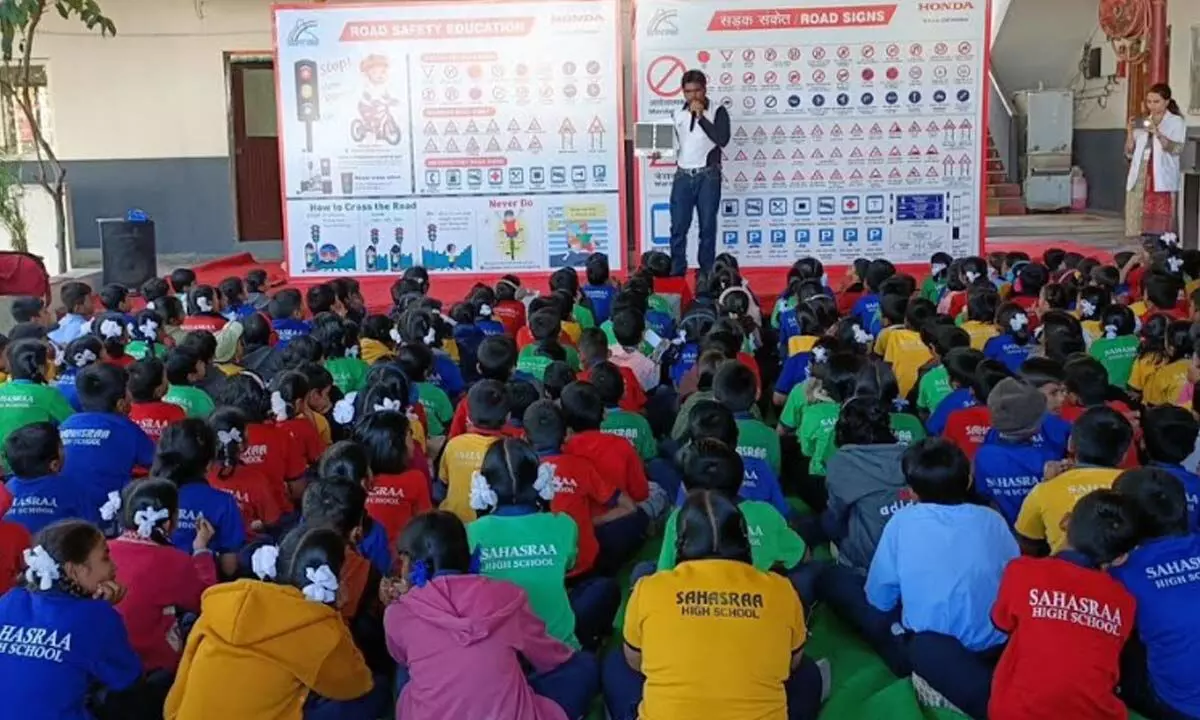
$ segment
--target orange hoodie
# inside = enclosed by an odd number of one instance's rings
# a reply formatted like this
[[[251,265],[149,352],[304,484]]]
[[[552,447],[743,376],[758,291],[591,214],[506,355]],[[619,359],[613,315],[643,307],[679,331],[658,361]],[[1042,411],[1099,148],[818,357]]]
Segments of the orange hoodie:
[[[165,703],[165,720],[210,720],[217,718],[244,720],[301,720],[309,691],[334,700],[352,700],[365,694],[373,688],[373,679],[345,624],[335,608],[308,600],[294,587],[242,580],[209,588],[202,597],[200,617],[189,636],[175,682]]]

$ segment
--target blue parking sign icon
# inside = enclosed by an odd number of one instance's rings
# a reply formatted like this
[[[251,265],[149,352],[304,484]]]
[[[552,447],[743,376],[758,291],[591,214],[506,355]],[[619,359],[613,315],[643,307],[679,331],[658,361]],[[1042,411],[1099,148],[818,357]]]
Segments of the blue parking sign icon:
[[[811,231],[808,229],[797,229],[795,232],[795,242],[799,245],[808,245],[811,240]]]
[[[773,245],[781,245],[785,244],[787,235],[786,230],[782,229],[770,229],[770,243]]]
[[[833,244],[835,237],[835,233],[833,228],[821,228],[818,232],[819,244]]]
[[[748,245],[761,245],[762,241],[762,230],[749,230],[747,233],[747,241]]]
[[[732,246],[737,245],[738,239],[738,231],[724,231],[722,237],[722,241],[724,245]]]
[[[848,243],[856,243],[859,239],[859,232],[857,228],[843,228],[843,240]]]
[[[884,229],[880,227],[872,227],[867,229],[867,241],[870,243],[882,243],[883,239],[883,233]]]

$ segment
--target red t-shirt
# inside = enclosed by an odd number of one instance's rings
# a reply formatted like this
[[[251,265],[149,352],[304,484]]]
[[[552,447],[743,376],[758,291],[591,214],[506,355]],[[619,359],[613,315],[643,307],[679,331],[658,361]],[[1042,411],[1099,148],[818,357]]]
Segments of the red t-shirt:
[[[30,533],[23,525],[13,522],[0,521],[0,594],[6,592],[14,586],[25,565],[23,557],[23,552],[32,546],[32,537]],[[10,495],[7,504],[12,504]]]
[[[640,457],[630,441],[622,436],[613,435],[597,430],[590,430],[571,435],[562,449],[564,453],[591,459],[601,476],[607,479],[615,489],[625,493],[636,502],[641,502],[649,498],[649,489],[644,467]]]
[[[126,369],[136,361],[135,358],[129,355],[123,354],[122,355],[113,357],[111,355],[106,361],[106,363],[112,366],[124,369]]]
[[[524,303],[516,300],[504,300],[497,303],[493,310],[494,316],[504,327],[506,334],[515,337],[518,331],[526,325],[526,309]]]
[[[286,482],[303,476],[307,467],[301,450],[296,447],[289,433],[275,424],[261,423],[254,423],[247,426],[247,436],[241,459],[244,464],[258,469],[265,477],[281,508],[286,512],[292,511],[293,507],[291,499],[288,495]]]
[[[1118,401],[1109,401],[1104,405],[1122,414],[1134,429],[1133,439],[1118,467],[1122,469],[1132,469],[1141,466],[1138,456],[1137,448],[1140,444],[1142,433],[1137,415],[1125,403]],[[1059,412],[1059,416],[1073,425],[1088,408],[1070,403],[1064,403]]]
[[[298,417],[277,423],[277,426],[289,434],[293,442],[293,447],[301,452],[306,465],[311,465],[317,463],[325,449],[324,443],[315,425],[306,417]]]
[[[1119,679],[1119,656],[1134,624],[1135,600],[1120,584],[1102,571],[1086,568],[1059,557],[1041,558],[1022,557],[1012,561],[1005,570],[992,615],[994,625],[1011,636],[994,674],[988,712],[990,720],[1056,720],[1060,718],[1125,719],[1129,712],[1113,691]]]
[[[223,316],[215,315],[194,315],[186,317],[183,321],[181,327],[186,331],[203,330],[215,334],[224,328],[228,321]]]
[[[680,312],[686,310],[690,305],[693,299],[692,290],[686,277],[667,277],[663,278],[655,278],[653,284],[655,293],[661,295],[675,295],[680,297]]]
[[[578,552],[576,563],[567,576],[575,576],[589,571],[593,567],[599,550],[592,519],[607,512],[609,505],[618,495],[616,488],[601,475],[594,464],[586,458],[568,454],[556,454],[543,457],[542,464],[552,464],[555,469],[555,494],[550,503],[550,511],[565,513],[575,521],[579,529]]]
[[[516,342],[518,349],[522,349],[527,346],[533,343],[534,339],[529,328],[526,326],[520,328],[516,334]],[[559,344],[565,347],[569,346],[574,347],[575,343],[565,331],[561,331],[558,340]]]
[[[972,459],[991,429],[990,411],[984,404],[956,410],[948,415],[943,436],[951,441],[967,455],[968,459]]]
[[[640,412],[646,404],[646,396],[639,380],[632,370],[626,366],[616,366],[624,382],[624,392],[618,404],[621,409],[630,412]],[[577,375],[577,381],[589,383],[591,368],[585,368]]]
[[[839,315],[843,316],[847,316],[851,314],[854,307],[865,292],[861,289],[857,291],[844,291],[837,293],[836,305]]]
[[[210,486],[233,496],[237,502],[247,533],[252,536],[261,533],[261,528],[256,529],[252,526],[257,522],[264,526],[277,524],[284,511],[273,489],[272,484],[258,467],[238,464],[227,477],[221,478],[217,469],[210,470],[207,478]]]
[[[948,310],[947,314],[952,318],[957,318],[961,312],[965,309],[967,301],[967,295],[966,291],[956,291],[950,293],[948,297]]]
[[[186,412],[180,406],[159,401],[134,403],[130,406],[129,418],[142,429],[149,438],[157,444],[167,426],[186,419]]]
[[[399,536],[413,516],[432,510],[432,503],[428,476],[417,470],[410,470],[397,475],[389,474],[376,475],[366,502],[366,510],[371,518],[382,525],[386,532],[390,546],[394,546]]]

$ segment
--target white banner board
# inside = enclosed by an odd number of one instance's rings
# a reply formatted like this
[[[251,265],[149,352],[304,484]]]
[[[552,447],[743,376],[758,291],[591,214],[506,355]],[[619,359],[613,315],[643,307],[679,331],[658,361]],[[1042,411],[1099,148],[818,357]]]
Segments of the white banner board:
[[[590,253],[605,252],[616,269],[623,258],[623,168],[618,10],[614,0],[550,1],[481,3],[461,2],[276,7],[274,19],[287,262],[292,277],[344,274],[398,274],[415,263],[435,272],[478,273],[545,271],[564,266],[581,267]]]

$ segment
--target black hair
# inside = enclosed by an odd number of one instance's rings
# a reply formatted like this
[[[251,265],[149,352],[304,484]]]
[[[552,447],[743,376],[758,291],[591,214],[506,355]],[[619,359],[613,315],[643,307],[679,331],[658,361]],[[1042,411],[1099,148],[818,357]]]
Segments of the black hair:
[[[1045,266],[1034,262],[1029,262],[1022,266],[1017,274],[1017,278],[1013,288],[1017,295],[1022,296],[1038,297],[1042,289],[1049,281],[1049,274]]]
[[[558,311],[552,308],[545,308],[531,313],[528,322],[528,326],[536,344],[536,352],[553,360],[565,360],[567,356],[565,350],[559,343],[559,336],[561,332],[561,317]]]
[[[104,308],[110,311],[116,312],[120,312],[120,305],[127,300],[129,292],[125,286],[118,283],[110,283],[102,287],[98,295]]]
[[[345,537],[339,534],[336,529],[311,522],[306,517],[305,522],[285,535],[279,547],[276,583],[302,589],[313,582],[307,577],[310,570],[317,570],[323,566],[328,567],[334,576],[340,577],[347,552]]]
[[[399,403],[398,411],[405,411],[409,408],[412,392],[410,380],[399,367],[391,363],[377,363],[368,373],[365,384],[366,390],[357,394],[354,402],[355,416],[360,418],[370,412],[374,412],[376,406],[392,405]],[[310,392],[314,389],[324,389],[316,386],[324,382],[324,378],[316,378],[315,373],[309,378]]]
[[[1178,301],[1178,297],[1182,287],[1181,280],[1172,276],[1155,272],[1151,272],[1146,275],[1142,282],[1142,287],[1147,301],[1159,310],[1167,310],[1174,309]]]
[[[539,475],[540,459],[530,444],[523,440],[504,438],[493,442],[485,452],[480,471],[497,497],[499,507],[512,506],[531,506],[544,510],[547,504],[535,487]]]
[[[371,461],[368,449],[356,441],[348,440],[342,440],[331,445],[323,452],[318,464],[317,471],[318,477],[323,479],[341,477],[349,479],[360,484],[366,481],[371,475]],[[403,437],[396,442],[404,442]]]
[[[909,486],[922,502],[950,505],[958,505],[967,502],[970,493],[971,475],[971,464],[963,451],[950,441],[941,437],[927,437],[908,447],[902,458],[902,470]]]
[[[607,255],[603,253],[595,253],[589,256],[585,264],[585,270],[588,283],[593,286],[602,285],[608,282],[610,274],[609,263]]]
[[[970,337],[968,333],[952,323],[940,324],[929,322],[921,329],[921,337],[926,346],[940,358],[944,358],[948,353],[956,348],[970,349]]]
[[[268,273],[260,267],[247,272],[245,279],[245,290],[249,293],[261,293],[265,291],[269,281]]]
[[[842,403],[853,397],[857,384],[858,376],[865,361],[863,357],[852,353],[844,352],[834,352],[827,362],[814,367],[814,375],[821,380],[822,386],[833,402]]]
[[[1161,361],[1165,362],[1168,354],[1167,343],[1168,329],[1172,319],[1161,313],[1154,313],[1144,320],[1140,334],[1141,340],[1138,353],[1138,357],[1152,356]]]
[[[197,315],[203,313],[215,313],[218,305],[218,296],[216,290],[210,286],[201,284],[193,287],[187,292],[187,313],[190,315]],[[201,310],[202,301],[206,301],[212,310]]]
[[[515,366],[518,354],[515,342],[512,338],[506,335],[496,335],[483,338],[476,353],[478,368],[481,378],[504,382],[508,380]]]
[[[852,444],[895,444],[896,438],[890,427],[890,414],[887,408],[878,397],[854,397],[842,405],[835,427],[835,445],[839,447]]]
[[[154,309],[161,314],[167,324],[179,325],[183,322],[185,315],[184,307],[180,299],[173,295],[168,295],[154,301],[155,307]]]
[[[1089,356],[1077,356],[1068,361],[1063,367],[1064,383],[1067,390],[1076,396],[1083,407],[1089,407],[1103,405],[1109,393],[1109,376],[1106,367],[1096,359]]]
[[[361,329],[361,337],[379,342],[390,348],[396,343],[390,334],[396,326],[390,317],[380,314],[371,314],[364,319]]]
[[[738,361],[726,361],[718,369],[713,380],[713,389],[716,400],[727,406],[735,413],[748,412],[756,401],[758,390],[756,378],[750,369]]]
[[[880,284],[878,293],[882,296],[891,295],[899,295],[907,298],[913,295],[917,291],[918,283],[914,277],[905,273],[897,273],[890,276]]]
[[[187,333],[183,339],[177,346],[195,352],[200,360],[206,363],[210,362],[214,359],[217,343],[214,334],[205,330],[195,330]]]
[[[565,419],[560,409],[551,400],[539,400],[527,408],[522,419],[522,423],[525,434],[532,446],[538,451],[557,450],[565,440],[567,431]]]
[[[505,386],[506,403],[510,420],[515,424],[522,422],[524,414],[529,406],[541,399],[541,393],[536,384],[530,381],[521,379],[512,379]]]
[[[950,381],[957,387],[970,387],[973,382],[977,369],[985,358],[982,352],[969,348],[956,348],[947,353],[943,358],[943,364],[947,371]]]
[[[243,327],[243,341],[246,347],[260,347],[269,345],[272,329],[269,321],[261,313],[253,312],[240,321]]]
[[[306,362],[321,362],[324,358],[323,352],[319,344],[309,335],[303,335],[292,338],[282,350],[280,356],[280,366],[285,369],[292,369]]]
[[[48,348],[44,341],[29,339],[12,341],[6,349],[6,355],[9,376],[16,380],[25,380],[39,384],[46,384],[46,368],[48,357]]]
[[[702,400],[693,405],[688,415],[686,436],[690,441],[695,442],[705,439],[711,439],[719,441],[727,445],[736,446],[739,432],[733,412],[729,408],[714,400]]]
[[[467,573],[471,564],[471,551],[465,526],[454,513],[434,510],[412,518],[401,533],[397,543],[399,554],[409,559],[410,563],[422,563],[430,577],[443,572]]]
[[[166,510],[169,514],[155,523],[146,539],[163,546],[171,546],[171,538],[167,531],[168,525],[172,520],[177,518],[179,509],[179,489],[174,483],[166,479],[152,477],[128,483],[121,492],[121,525],[125,531],[136,531],[140,527],[136,516],[141,512]]]
[[[1106,406],[1088,408],[1075,422],[1072,427],[1070,437],[1076,460],[1083,463],[1105,467],[1115,468],[1127,451],[1133,436],[1133,431],[1130,424],[1122,414]]]
[[[337,297],[332,287],[327,283],[322,283],[317,285],[310,287],[305,294],[305,301],[310,313],[314,316],[326,312],[332,312],[334,306],[337,301]]]
[[[51,422],[38,422],[23,426],[11,432],[4,441],[4,456],[11,471],[16,477],[28,479],[43,477],[53,474],[52,464],[61,459],[61,440],[57,427]]]
[[[404,413],[392,412],[378,412],[367,414],[354,426],[353,441],[366,450],[371,470],[376,475],[386,474],[395,475],[405,472],[408,468],[410,459],[406,439],[409,434],[409,419]]]
[[[565,291],[569,296],[573,296],[577,294],[579,290],[579,284],[578,275],[576,269],[572,267],[560,267],[552,273],[549,279],[549,287],[552,292],[561,291]]]
[[[146,303],[153,303],[162,298],[170,294],[170,287],[165,279],[158,277],[154,277],[144,281],[140,287],[140,293]]]
[[[1064,383],[1066,379],[1064,364],[1056,360],[1045,357],[1030,357],[1023,362],[1018,373],[1019,379],[1035,387],[1040,388],[1045,385],[1053,383]]]
[[[885,408],[890,410],[899,398],[899,389],[898,382],[893,369],[890,364],[874,356],[864,362],[857,378],[854,393],[854,397],[876,398]]]
[[[125,346],[128,338],[127,334],[129,330],[124,315],[118,312],[105,312],[93,318],[91,328],[91,334],[99,339],[103,344],[106,352],[110,358],[119,358],[125,355]],[[106,336],[104,332],[106,327],[112,328],[114,324],[118,332],[116,336]]]
[[[1193,451],[1200,428],[1200,424],[1189,410],[1173,405],[1150,407],[1143,410],[1142,419],[1143,436],[1147,454],[1151,461],[1175,465],[1181,464]]]
[[[993,287],[973,287],[968,290],[967,308],[967,318],[973,321],[991,323],[996,320],[997,308],[999,304],[999,295]]]
[[[1078,500],[1071,512],[1067,530],[1067,543],[1074,550],[1081,553],[1097,566],[1110,564],[1133,549],[1138,541],[1137,506],[1131,499],[1113,490],[1102,488],[1089,493]]]
[[[331,359],[347,357],[347,350],[351,347],[356,346],[357,342],[349,342],[347,335],[344,321],[337,315],[329,314],[319,317],[314,323],[314,328],[310,337],[320,346],[323,357]]]
[[[188,418],[167,426],[161,435],[150,475],[169,479],[178,486],[192,482],[205,482],[208,469],[218,454],[215,434],[205,421],[197,418]]]
[[[560,401],[567,426],[574,432],[580,432],[599,429],[604,417],[605,407],[596,389],[591,384],[577,381],[564,388]]]
[[[616,365],[606,361],[594,366],[589,377],[589,382],[595,389],[603,403],[608,407],[615,407],[623,396],[625,392],[625,381]]]
[[[1099,287],[1112,292],[1120,282],[1120,270],[1116,267],[1112,265],[1103,265],[1092,269],[1089,279],[1092,286]]]
[[[909,297],[904,295],[890,294],[884,294],[880,300],[880,312],[882,317],[887,321],[889,325],[899,325],[904,323],[909,301]]]
[[[178,346],[169,351],[165,363],[165,369],[168,381],[171,385],[184,386],[191,384],[189,378],[196,371],[197,365],[201,362],[198,354],[185,348]]]
[[[214,411],[207,420],[217,440],[217,459],[219,463],[218,474],[219,478],[228,478],[241,463],[240,456],[248,439],[247,430],[248,421],[245,413],[235,407],[221,407]]]
[[[676,561],[680,563],[695,560],[715,559],[730,560],[751,563],[751,547],[746,520],[735,501],[721,493],[709,490],[696,490],[688,495],[678,514],[676,545]]]
[[[613,333],[619,345],[629,348],[637,347],[641,342],[646,327],[644,315],[630,310],[622,310],[613,314],[612,321]]]
[[[982,405],[986,405],[989,396],[994,387],[1002,380],[1013,376],[1002,362],[991,359],[986,359],[978,364],[971,386],[972,393],[977,401]]]
[[[702,490],[711,490],[719,493],[730,499],[737,499],[744,477],[744,461],[732,446],[715,438],[705,437],[694,440],[679,453],[679,460],[683,474],[683,486],[687,491]]]
[[[344,541],[348,541],[355,530],[362,528],[366,517],[367,492],[359,481],[342,475],[323,475],[320,480],[309,484],[303,493],[302,502],[302,515],[306,524],[329,527],[337,533]]]
[[[487,430],[497,430],[503,427],[508,417],[509,412],[505,385],[495,380],[481,380],[471,387],[467,395],[468,416],[472,425]]]
[[[710,349],[720,351],[726,359],[736,359],[742,344],[742,338],[739,333],[726,329],[718,324],[705,336],[701,343],[700,349],[702,353]]]
[[[244,301],[246,294],[246,289],[242,279],[237,277],[227,277],[220,282],[218,286],[218,290],[223,300],[223,304],[227,306],[232,306],[240,303]]]
[[[297,290],[288,288],[276,292],[268,303],[267,311],[273,320],[283,320],[292,318],[297,311],[301,309],[301,296]]]
[[[159,341],[159,330],[164,327],[165,322],[162,316],[155,310],[145,309],[135,315],[132,323],[128,329],[131,339],[145,343],[147,355],[153,355],[155,351],[155,346]]]
[[[1175,362],[1189,358],[1193,355],[1194,345],[1191,335],[1192,324],[1188,321],[1177,320],[1170,323],[1167,328],[1166,337],[1167,352],[1166,357],[1166,362]]]
[[[561,396],[562,390],[568,385],[576,380],[576,374],[569,364],[563,361],[553,361],[545,369],[542,381],[543,388],[547,397],[553,400],[558,400]]]
[[[1185,488],[1179,479],[1163,468],[1143,467],[1122,472],[1114,482],[1113,489],[1134,503],[1140,540],[1151,540],[1166,536],[1187,534],[1189,525],[1189,515]]]
[[[498,301],[515,301],[517,293],[521,288],[521,282],[520,278],[514,275],[505,275],[496,283],[495,290]]]
[[[1057,272],[1062,266],[1066,251],[1060,248],[1053,247],[1044,251],[1042,257],[1042,262],[1050,272]]]
[[[259,380],[250,374],[244,373],[229,377],[222,383],[213,399],[218,405],[236,407],[243,411],[249,423],[261,423],[265,421],[270,411],[270,396],[266,389]]]
[[[105,352],[104,346],[100,339],[93,335],[82,335],[69,343],[59,356],[68,368],[73,368],[77,370],[81,370],[99,361]]]
[[[1057,283],[1050,283],[1043,286],[1041,291],[1041,295],[1046,304],[1050,309],[1063,310],[1068,310],[1071,302],[1071,295],[1065,285]]]
[[[41,547],[63,571],[54,582],[52,589],[57,589],[78,597],[91,597],[91,593],[86,592],[71,579],[63,566],[67,564],[81,565],[86,564],[92,552],[105,540],[102,532],[94,525],[84,520],[64,519],[46,526],[33,536],[31,547]],[[31,592],[42,592],[39,581],[27,577],[26,586]]]
[[[876,259],[871,261],[862,278],[864,283],[869,291],[873,293],[878,293],[883,282],[892,276],[896,274],[896,268],[891,262],[883,259]]]
[[[1086,286],[1079,291],[1077,304],[1081,321],[1096,320],[1101,320],[1104,313],[1112,303],[1111,292],[1106,288],[1094,286]]]
[[[197,277],[193,270],[185,268],[179,268],[172,271],[170,275],[171,285],[175,293],[182,294],[187,292],[196,281]]]
[[[937,314],[936,305],[931,301],[925,298],[913,297],[907,303],[904,319],[905,326],[910,330],[921,331]]]
[[[157,400],[156,394],[164,379],[165,375],[164,363],[156,358],[148,356],[131,364],[127,370],[128,378],[127,387],[133,402],[151,402]]]
[[[83,304],[92,293],[92,289],[88,284],[76,281],[72,281],[63,284],[60,290],[60,298],[67,312],[72,314],[79,305]]]
[[[128,379],[124,369],[105,363],[95,363],[83,369],[77,374],[76,383],[80,405],[86,412],[111,413],[117,412],[119,403],[126,399]]]
[[[408,342],[397,347],[396,362],[412,382],[421,383],[427,380],[434,363],[434,355],[430,348],[422,343],[414,343]]]
[[[1033,338],[1033,334],[1030,329],[1028,313],[1019,305],[1015,303],[1009,302],[1001,305],[996,309],[995,322],[1002,332],[1010,335],[1016,344],[1023,346],[1027,345]],[[1023,322],[1020,318],[1024,318]]]

